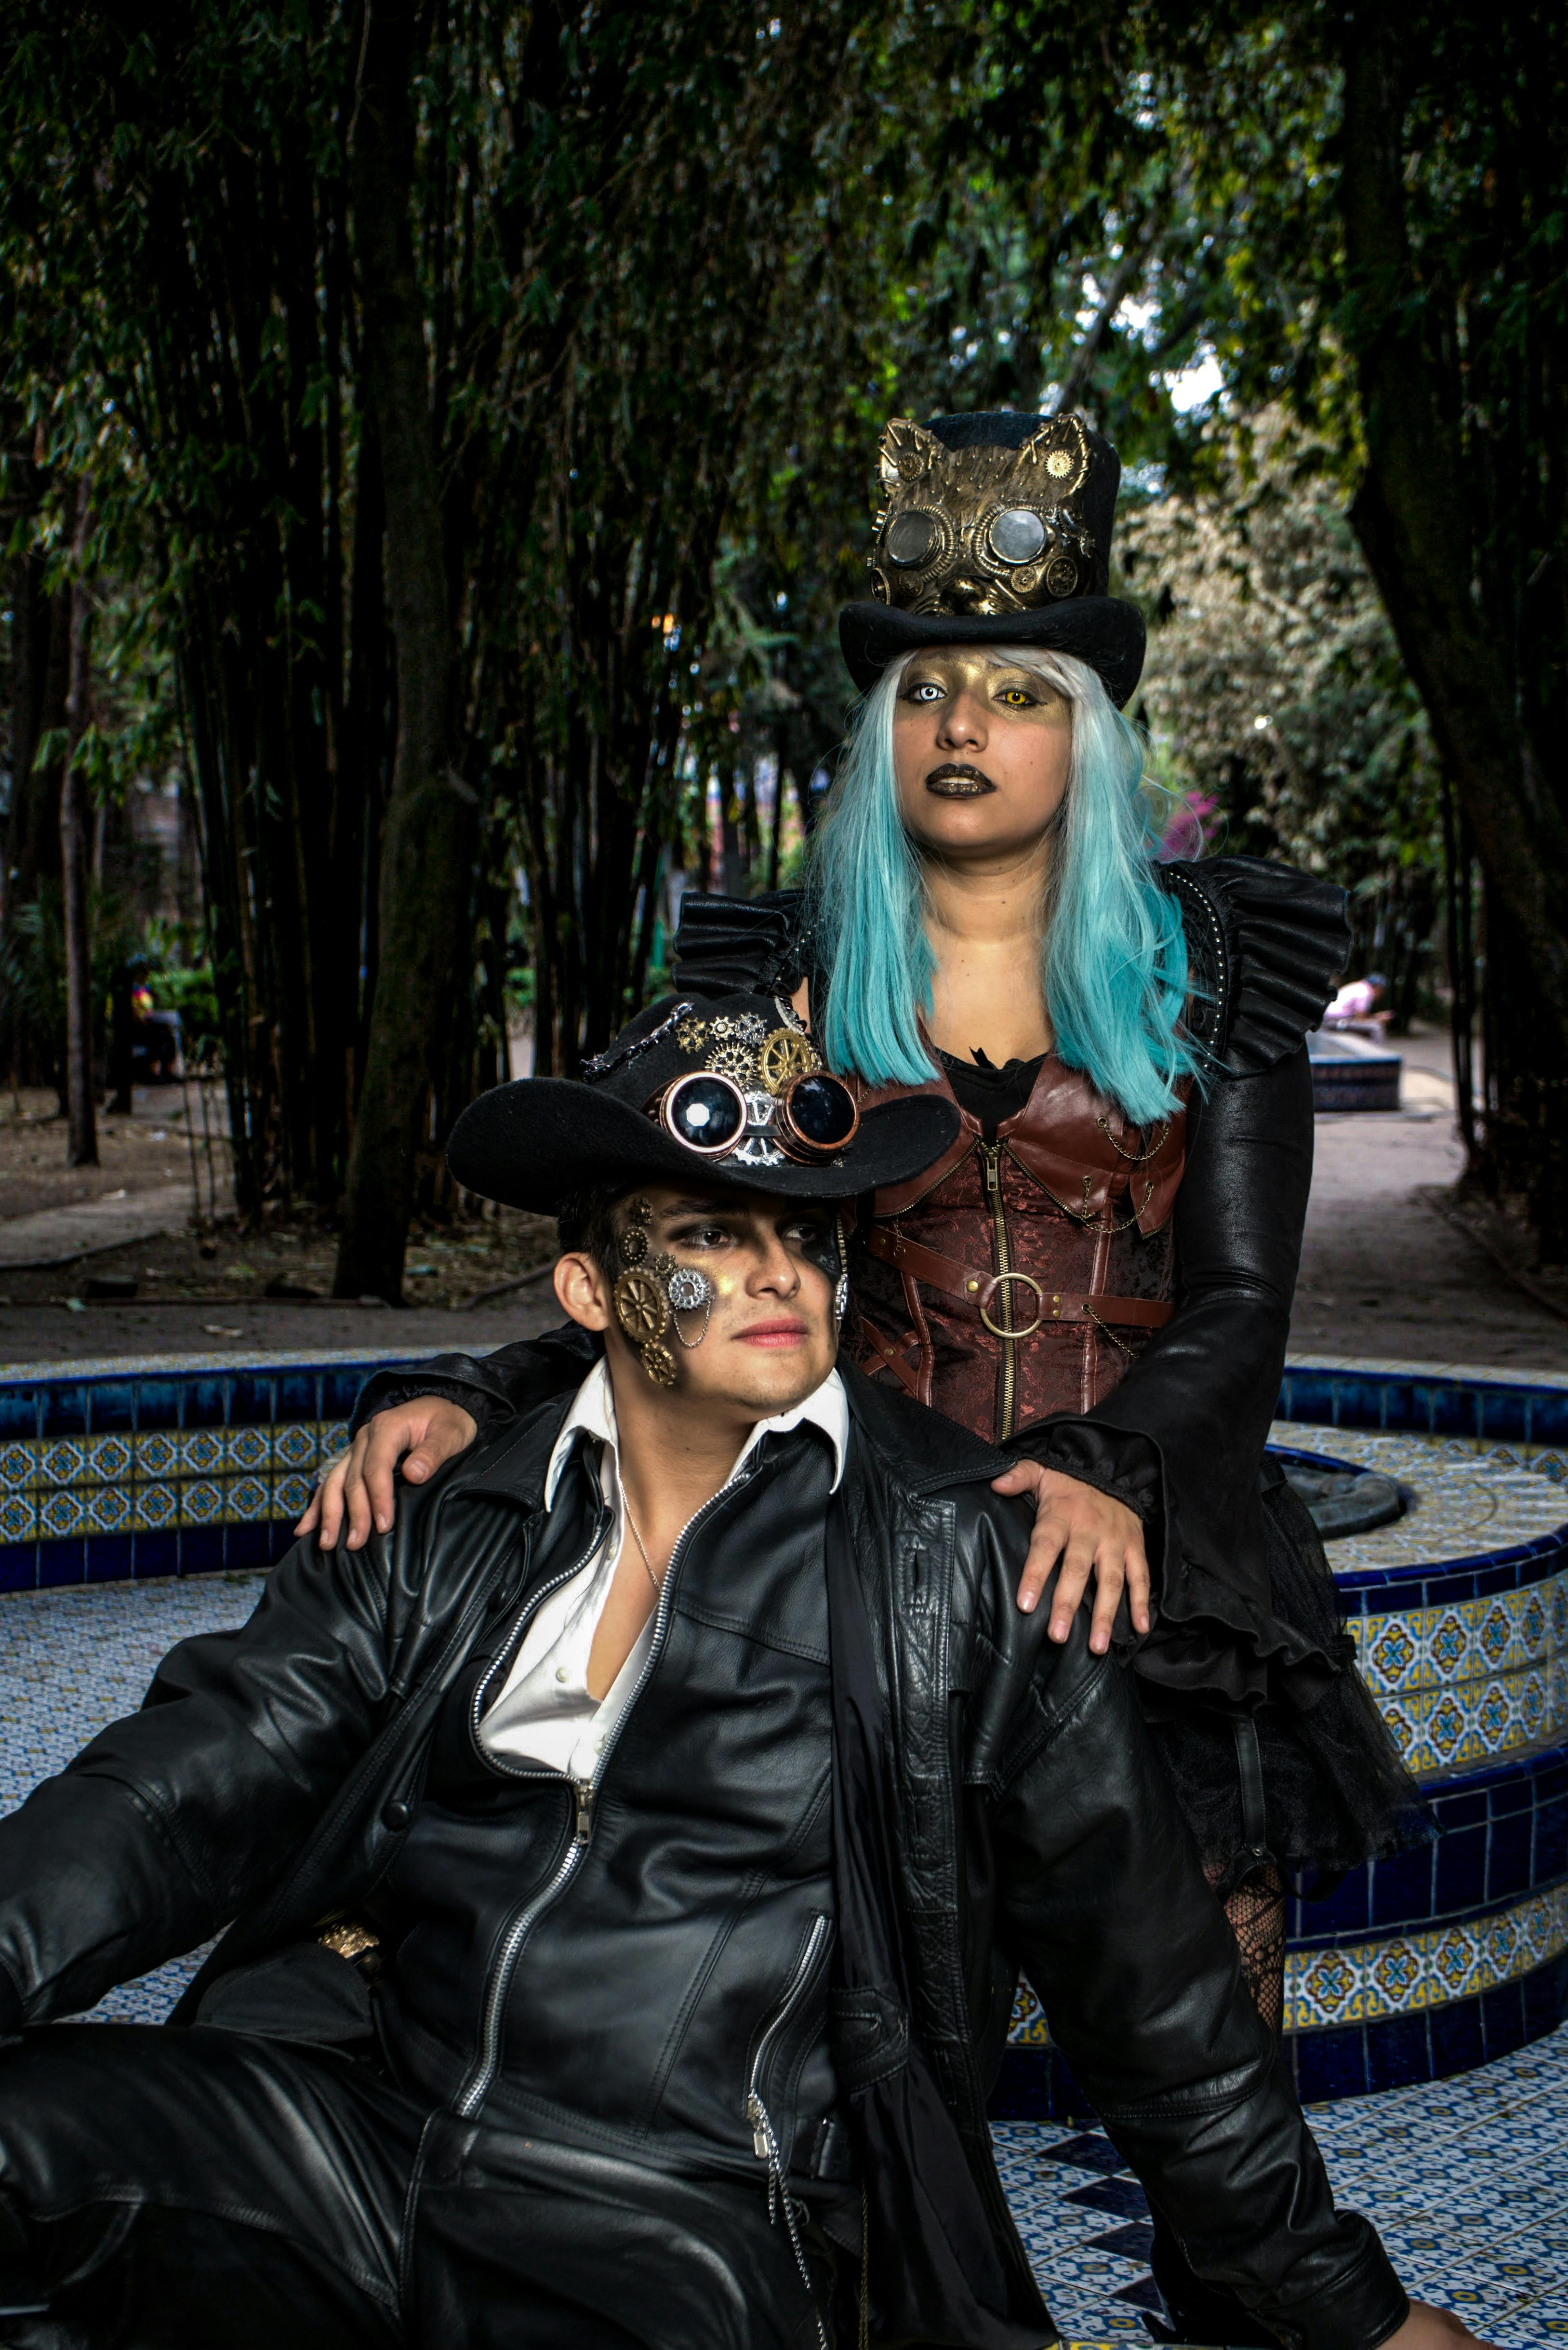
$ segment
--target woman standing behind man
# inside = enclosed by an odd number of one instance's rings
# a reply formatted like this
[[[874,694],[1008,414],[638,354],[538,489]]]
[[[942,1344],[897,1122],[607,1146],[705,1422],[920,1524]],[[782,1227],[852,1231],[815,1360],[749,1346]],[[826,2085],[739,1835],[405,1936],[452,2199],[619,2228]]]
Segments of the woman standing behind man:
[[[846,608],[840,641],[864,702],[814,845],[809,891],[743,902],[688,896],[676,954],[679,997],[761,989],[870,1100],[921,1089],[953,1097],[963,1118],[959,1140],[923,1175],[860,1204],[846,1346],[876,1378],[895,1381],[1017,1456],[1000,1488],[1034,1496],[1037,1525],[1018,1604],[1032,1609],[1057,1565],[1051,1635],[1061,1639],[1092,1576],[1096,1648],[1121,1641],[1266,2021],[1281,2025],[1286,1872],[1344,1869],[1398,1842],[1419,1799],[1360,1679],[1315,1530],[1263,1451],[1282,1367],[1310,1179],[1314,1125],[1304,1035],[1320,1018],[1348,943],[1340,891],[1282,868],[1240,858],[1158,865],[1137,734],[1121,713],[1142,669],[1142,615],[1106,592],[1118,460],[1080,418],[995,414],[891,424],[880,452],[885,499],[869,562],[877,598]],[[526,1344],[370,1383],[357,1439],[302,1523],[356,1544],[391,1518],[394,1464],[416,1480],[527,1398],[535,1357]],[[1157,2212],[1154,2268],[1179,2335],[1217,2344],[1259,2343],[1255,2320],[1195,2279]]]

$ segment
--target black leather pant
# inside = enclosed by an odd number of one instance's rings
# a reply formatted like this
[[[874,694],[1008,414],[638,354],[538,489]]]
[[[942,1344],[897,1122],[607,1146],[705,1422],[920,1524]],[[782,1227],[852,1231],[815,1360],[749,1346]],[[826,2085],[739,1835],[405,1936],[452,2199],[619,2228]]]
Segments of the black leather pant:
[[[818,2342],[815,2317],[783,2227],[769,2227],[764,2196],[742,2184],[680,2179],[613,2159],[477,2128],[410,2101],[367,2063],[222,2030],[76,2024],[35,2030],[0,2047],[0,2342],[10,2350],[801,2350]]]

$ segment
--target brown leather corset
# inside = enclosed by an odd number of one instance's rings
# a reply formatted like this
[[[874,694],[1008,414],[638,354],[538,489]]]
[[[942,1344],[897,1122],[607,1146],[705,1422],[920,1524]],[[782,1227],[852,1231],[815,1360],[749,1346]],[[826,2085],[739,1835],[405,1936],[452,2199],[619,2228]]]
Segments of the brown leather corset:
[[[961,1108],[961,1132],[947,1153],[911,1181],[876,1193],[867,1263],[857,1285],[856,1353],[864,1370],[897,1377],[913,1394],[992,1442],[1054,1412],[1084,1412],[1114,1390],[1151,1333],[1170,1318],[1175,1268],[1170,1216],[1185,1163],[1186,1108],[1149,1130],[1134,1128],[1083,1076],[1048,1054],[1027,1103],[986,1144],[978,1122]],[[862,1090],[867,1105],[917,1091],[953,1096],[944,1076],[923,1087]]]

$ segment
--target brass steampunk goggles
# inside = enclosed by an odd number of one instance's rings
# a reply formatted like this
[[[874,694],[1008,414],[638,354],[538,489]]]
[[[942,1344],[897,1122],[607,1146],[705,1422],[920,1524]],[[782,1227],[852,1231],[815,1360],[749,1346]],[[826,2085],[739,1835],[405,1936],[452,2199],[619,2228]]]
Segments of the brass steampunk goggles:
[[[698,1071],[675,1078],[645,1103],[646,1113],[683,1147],[709,1159],[740,1154],[748,1165],[764,1165],[788,1159],[799,1164],[821,1164],[836,1159],[854,1139],[860,1123],[859,1105],[843,1081],[819,1070],[798,1074],[776,1093],[744,1092],[735,1080],[716,1071]]]

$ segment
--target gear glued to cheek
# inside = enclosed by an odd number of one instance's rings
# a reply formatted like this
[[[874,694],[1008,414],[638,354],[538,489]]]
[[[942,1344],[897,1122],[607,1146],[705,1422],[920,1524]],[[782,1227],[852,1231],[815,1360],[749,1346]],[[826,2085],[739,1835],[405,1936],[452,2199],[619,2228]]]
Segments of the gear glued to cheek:
[[[639,1196],[628,1202],[628,1223],[617,1244],[622,1267],[613,1285],[612,1303],[617,1320],[653,1384],[669,1388],[677,1378],[677,1360],[666,1341],[670,1334],[686,1349],[694,1349],[706,1336],[716,1292],[711,1279],[699,1268],[680,1265],[665,1252],[650,1252],[649,1230],[653,1216],[649,1203]],[[681,1316],[701,1311],[702,1326],[695,1337],[689,1337],[681,1326]]]

